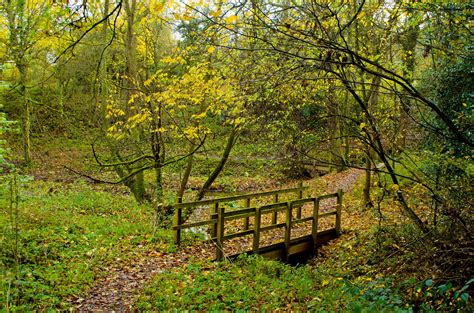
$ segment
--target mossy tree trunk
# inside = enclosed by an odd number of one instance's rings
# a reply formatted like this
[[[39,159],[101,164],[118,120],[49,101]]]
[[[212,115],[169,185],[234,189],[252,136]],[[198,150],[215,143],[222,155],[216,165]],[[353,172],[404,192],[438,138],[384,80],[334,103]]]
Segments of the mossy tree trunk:
[[[29,164],[31,161],[31,143],[30,139],[31,125],[31,111],[30,102],[28,98],[27,89],[26,85],[28,77],[28,66],[20,60],[17,66],[20,74],[19,87],[23,109],[23,113],[21,121],[23,156],[25,164]]]

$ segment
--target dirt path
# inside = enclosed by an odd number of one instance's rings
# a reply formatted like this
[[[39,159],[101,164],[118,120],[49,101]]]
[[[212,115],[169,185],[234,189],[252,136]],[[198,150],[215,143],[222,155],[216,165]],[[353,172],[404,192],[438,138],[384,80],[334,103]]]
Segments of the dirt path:
[[[184,266],[188,263],[190,258],[201,259],[211,259],[215,256],[212,244],[201,244],[198,246],[189,246],[181,248],[173,253],[164,253],[158,252],[144,256],[141,260],[123,267],[110,269],[105,278],[101,280],[84,295],[76,299],[72,302],[74,309],[80,312],[128,312],[133,311],[132,305],[136,291],[142,289],[145,283],[151,278],[156,275],[164,272],[171,268]]]
[[[213,259],[215,251],[213,243],[196,243],[195,245],[183,247],[172,253],[153,253],[142,258],[141,261],[122,267],[111,269],[105,278],[101,280],[82,297],[71,302],[76,310],[82,312],[128,312],[133,311],[133,302],[135,293],[142,289],[147,281],[156,275],[164,272],[173,267],[180,267],[186,265],[191,258],[198,259]],[[363,172],[360,170],[353,169],[339,173],[327,175],[313,180],[310,184],[316,183],[321,194],[335,192],[338,188],[342,188],[345,192],[349,192],[359,176]],[[329,202],[327,206],[333,206]]]

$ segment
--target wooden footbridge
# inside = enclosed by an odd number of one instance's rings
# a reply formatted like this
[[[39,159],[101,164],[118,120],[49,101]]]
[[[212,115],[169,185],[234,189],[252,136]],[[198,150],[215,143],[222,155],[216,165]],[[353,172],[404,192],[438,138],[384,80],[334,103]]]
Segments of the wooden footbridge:
[[[206,227],[211,241],[215,243],[216,251],[216,260],[222,260],[226,257],[234,257],[242,253],[262,255],[266,257],[288,261],[291,256],[301,254],[313,254],[318,247],[339,236],[341,231],[341,214],[343,191],[339,190],[335,193],[317,196],[303,197],[309,188],[299,183],[299,187],[264,192],[247,194],[185,203],[179,203],[172,205],[175,213],[173,227],[175,234],[175,244],[180,246],[182,230],[199,227]],[[200,216],[185,221],[183,217],[183,210],[190,212],[200,210]],[[235,241],[228,247],[224,244],[228,241]],[[236,245],[242,249],[236,250]],[[225,250],[232,247],[232,251]]]

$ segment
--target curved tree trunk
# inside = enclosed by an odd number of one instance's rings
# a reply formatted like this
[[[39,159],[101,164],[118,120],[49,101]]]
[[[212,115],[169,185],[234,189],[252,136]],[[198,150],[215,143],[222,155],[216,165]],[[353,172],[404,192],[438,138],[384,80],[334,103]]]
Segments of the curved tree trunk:
[[[207,180],[203,185],[199,191],[197,197],[196,195],[196,200],[200,200],[203,198],[206,191],[212,184],[221,172],[223,169],[227,161],[231,151],[236,141],[238,132],[237,128],[233,128],[229,136],[223,155],[218,164]]]
[[[178,202],[182,202],[183,197],[192,169],[194,161],[194,155],[192,152],[194,151],[194,145],[190,143],[189,153],[191,153],[188,157],[187,160],[186,167],[182,178],[180,184],[177,197],[178,197]]]

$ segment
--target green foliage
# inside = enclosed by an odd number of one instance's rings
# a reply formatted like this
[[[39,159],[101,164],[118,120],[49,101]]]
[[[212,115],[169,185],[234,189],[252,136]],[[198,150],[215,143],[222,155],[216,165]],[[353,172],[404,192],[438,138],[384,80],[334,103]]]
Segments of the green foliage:
[[[15,127],[15,123],[12,121],[8,120],[6,114],[2,112],[0,112],[0,173],[4,172],[4,168],[11,169],[12,169],[12,165],[6,159],[10,151],[11,150],[7,147],[5,138],[6,134],[10,133],[16,130]],[[0,108],[2,108],[1,104]]]
[[[462,134],[472,142],[474,135],[472,132],[472,126],[474,122],[474,79],[472,73],[473,62],[471,58],[461,59],[454,64],[449,61],[438,69],[427,72],[422,82],[422,88],[426,89],[427,93],[432,95],[442,111],[456,124]],[[429,132],[428,139],[425,144],[428,148],[450,153],[451,156],[461,157],[470,155],[469,147],[458,142],[452,138],[442,121],[437,117],[432,117],[431,124],[436,126],[439,132]]]
[[[450,282],[435,284],[433,280],[431,279],[426,280],[409,289],[411,296],[410,300],[418,310],[425,312],[453,312],[465,309],[471,297],[469,293],[469,289],[474,283],[474,278],[468,281],[461,287],[456,287]],[[408,280],[407,284],[411,284]]]
[[[194,310],[273,310],[277,309],[294,310],[345,310],[361,312],[386,311],[401,311],[401,299],[394,290],[387,286],[387,281],[377,281],[354,283],[343,277],[335,277],[331,269],[321,267],[299,266],[295,267],[253,256],[241,256],[237,261],[220,263],[196,262],[181,269],[176,269],[158,276],[147,286],[137,302],[137,310],[189,309]]]
[[[0,303],[11,310],[18,311],[64,309],[68,307],[66,300],[90,286],[97,278],[105,274],[110,265],[125,262],[139,252],[143,253],[152,249],[168,250],[172,239],[171,231],[154,231],[152,224],[153,210],[143,205],[139,205],[129,198],[104,192],[93,191],[86,184],[79,184],[68,187],[60,184],[36,182],[22,182],[17,193],[18,207],[14,213],[6,211],[11,201],[8,184],[2,185],[2,190],[0,222],[2,229],[0,240],[0,264],[3,269],[0,290]]]
[[[314,1],[250,1],[226,2],[196,1],[184,6],[168,1],[134,2],[131,11],[124,8],[131,3],[96,1],[85,6],[71,6],[61,2],[27,2],[20,0],[0,3],[1,96],[10,118],[22,119],[25,154],[29,154],[29,135],[47,134],[48,143],[33,140],[34,156],[49,161],[30,165],[27,169],[38,177],[70,181],[71,177],[59,177],[58,163],[89,173],[97,168],[84,165],[85,134],[98,144],[109,128],[110,142],[96,146],[101,161],[114,163],[102,177],[111,180],[140,168],[148,170],[143,179],[136,174],[129,189],[145,199],[143,189],[155,186],[156,202],[175,202],[175,189],[183,175],[190,143],[195,146],[206,135],[206,142],[196,154],[190,181],[191,188],[199,188],[218,163],[230,126],[239,128],[240,136],[229,161],[212,187],[223,192],[238,192],[274,184],[278,165],[288,178],[307,174],[300,161],[308,157],[338,165],[361,164],[365,152],[385,150],[401,180],[380,174],[378,183],[387,188],[371,193],[379,199],[377,210],[363,212],[379,218],[379,227],[365,237],[340,244],[340,256],[332,255],[324,265],[294,267],[246,256],[233,263],[195,263],[156,277],[139,301],[139,309],[256,310],[307,310],[395,311],[406,309],[392,271],[427,278],[430,267],[416,267],[428,260],[453,279],[452,283],[439,281],[433,276],[417,286],[408,302],[416,310],[460,310],[468,303],[472,280],[460,287],[472,275],[471,254],[473,175],[472,148],[458,137],[472,141],[473,109],[472,41],[468,26],[470,15],[468,1]],[[20,311],[67,309],[66,299],[86,289],[112,263],[148,249],[172,250],[170,232],[153,228],[154,210],[121,194],[104,192],[83,183],[65,184],[34,182],[14,174],[1,177],[0,220],[0,264],[2,268],[0,300],[8,309]],[[399,214],[392,197],[402,191],[408,207],[435,239],[429,242]],[[4,135],[14,127],[0,112],[0,172],[12,172]],[[81,139],[65,143],[59,131]],[[182,37],[177,40],[168,24],[175,24]],[[363,204],[354,202],[351,214],[357,212]],[[101,23],[105,11],[112,13],[108,21]],[[372,221],[360,224],[368,231]],[[56,151],[59,145],[71,155]],[[372,274],[386,269],[386,276]],[[195,235],[186,231],[189,241]]]

